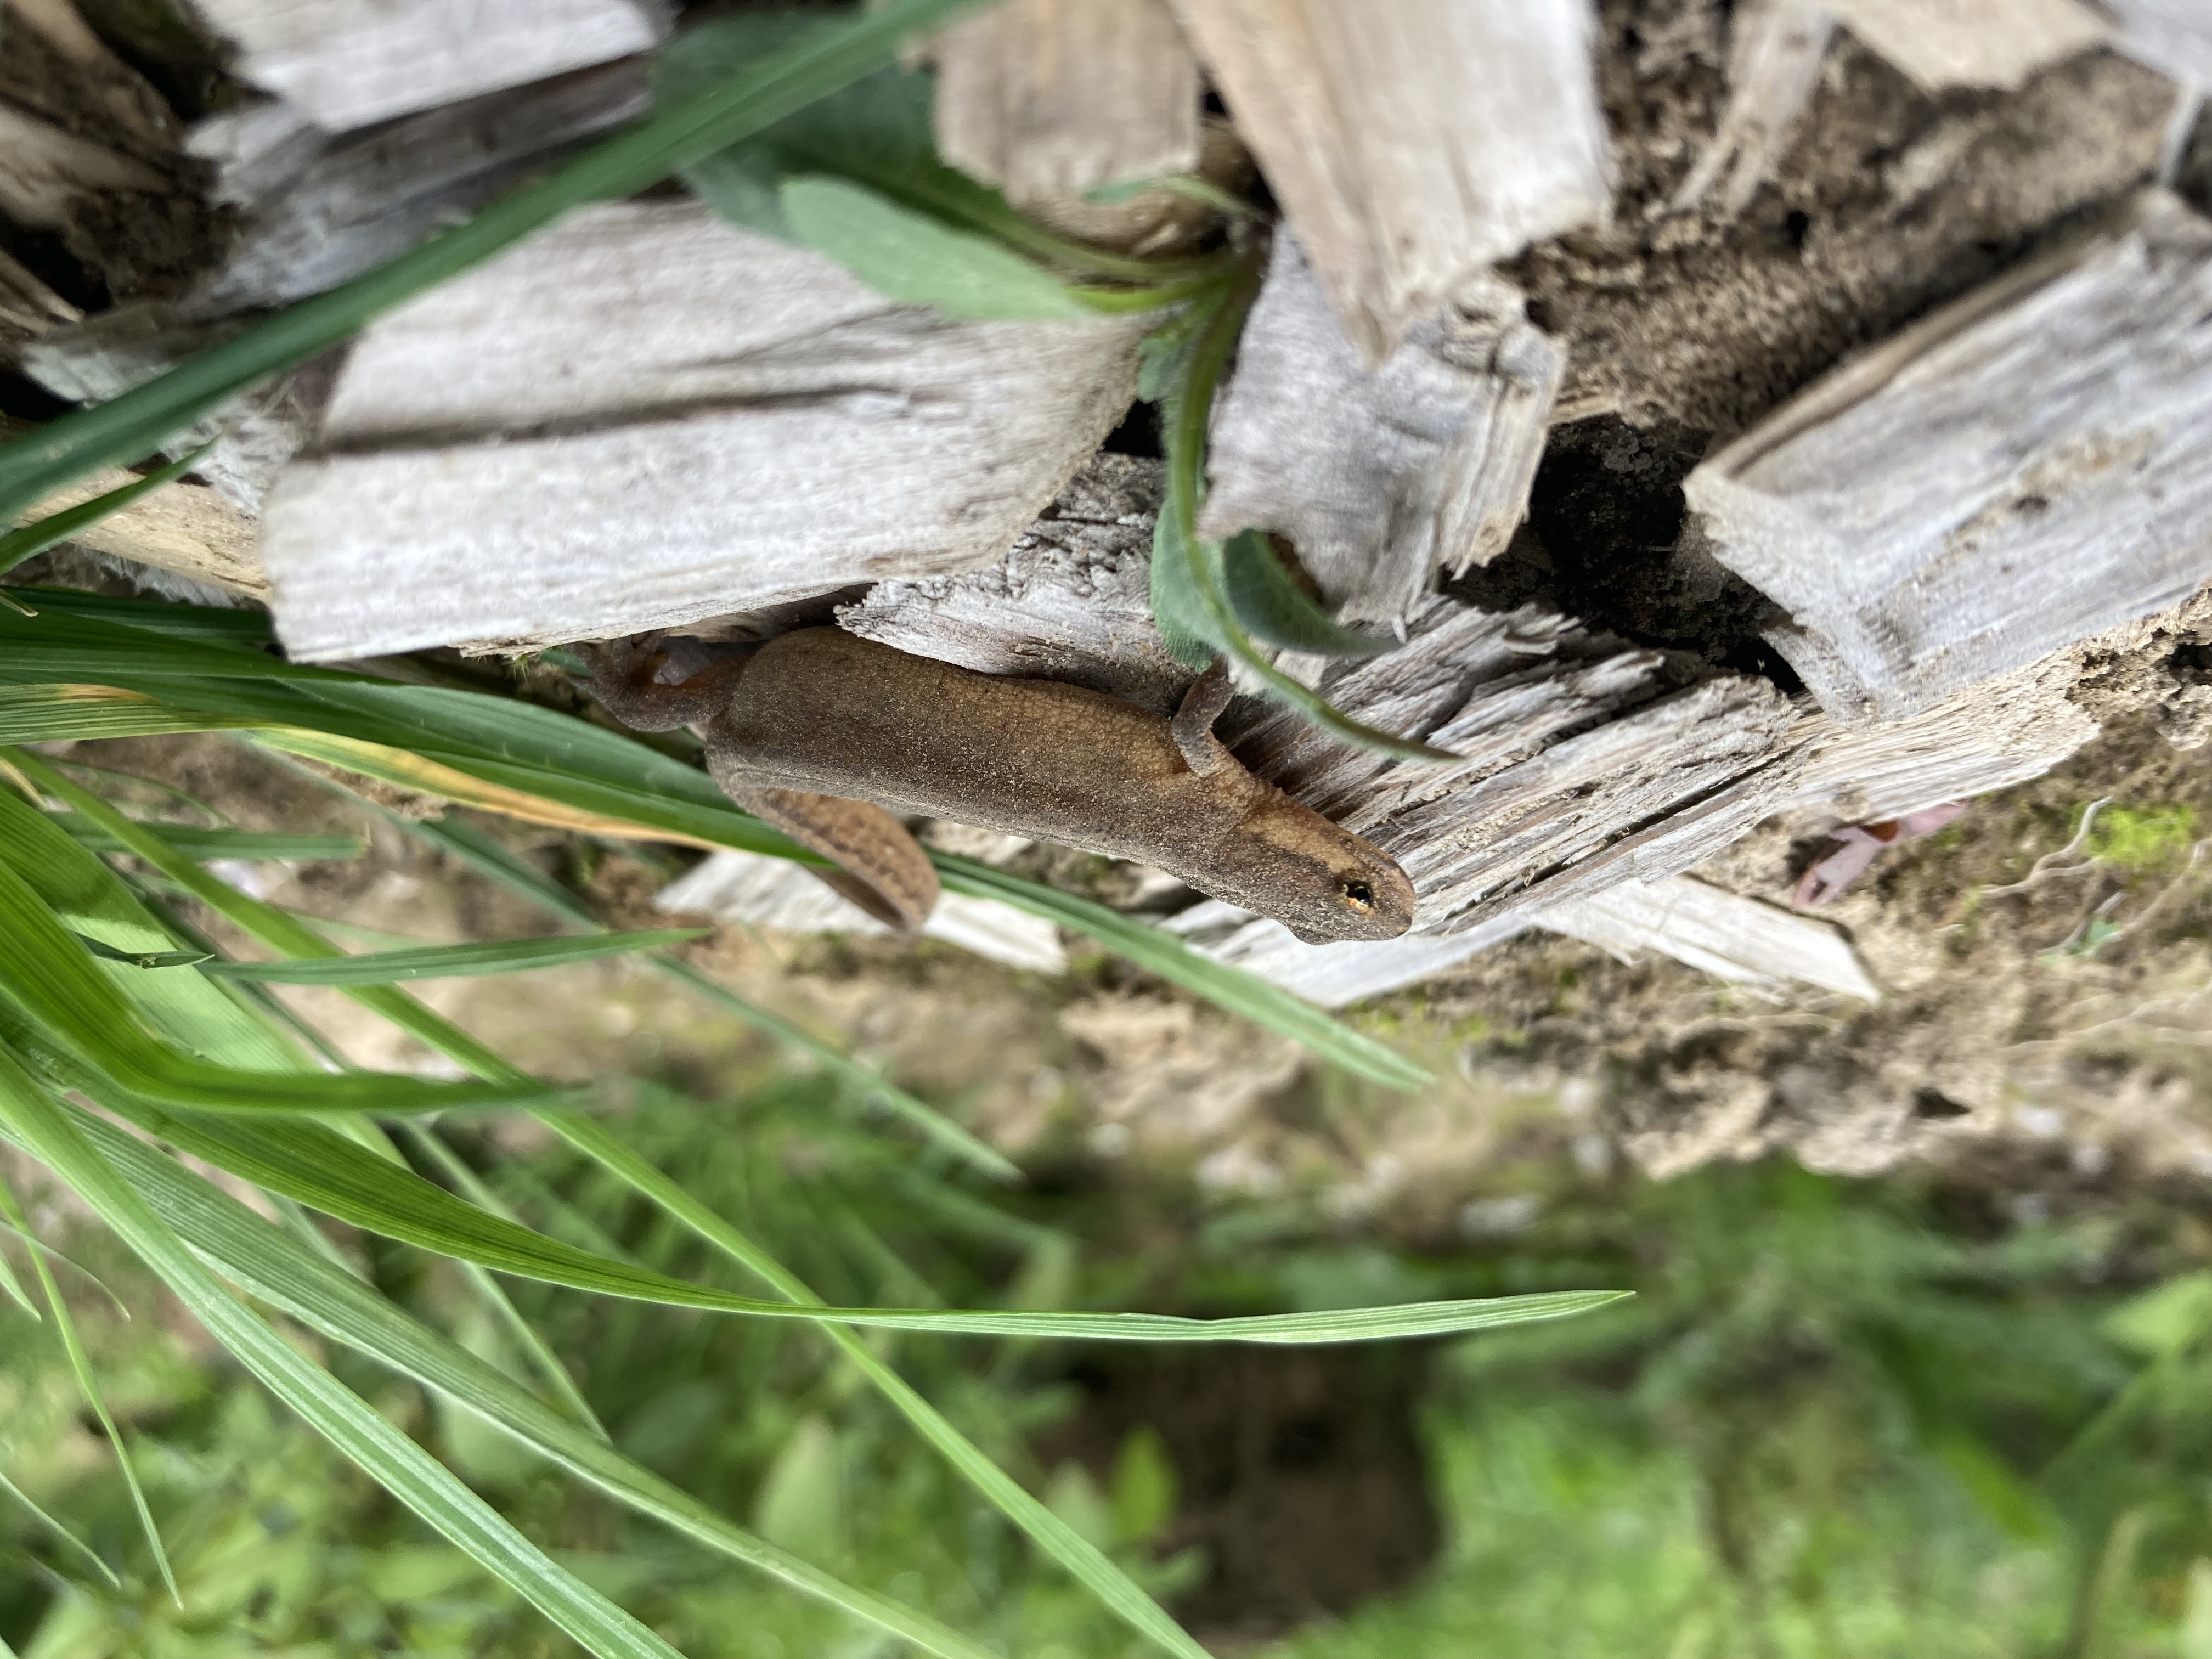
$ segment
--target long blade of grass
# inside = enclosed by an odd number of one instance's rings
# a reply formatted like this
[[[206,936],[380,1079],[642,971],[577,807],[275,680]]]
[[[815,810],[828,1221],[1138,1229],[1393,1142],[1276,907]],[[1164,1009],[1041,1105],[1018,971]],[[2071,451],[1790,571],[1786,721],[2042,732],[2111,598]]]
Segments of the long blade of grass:
[[[13,1267],[3,1255],[0,1255],[0,1294],[3,1294],[22,1311],[36,1321],[41,1318],[35,1303],[32,1301]]]
[[[162,954],[183,944],[197,954],[216,955],[211,944],[174,916],[134,896],[128,879],[71,838],[53,817],[0,792],[0,860],[8,861],[77,937],[130,955]],[[299,1050],[289,1046],[258,1011],[241,1007],[240,990],[192,975],[156,975],[118,969],[101,970],[161,1036],[209,1060],[252,1070],[308,1070]],[[26,777],[20,781],[32,800],[41,798]]]
[[[600,1659],[681,1659],[665,1642],[546,1556],[414,1442],[246,1309],[81,1133],[69,1114],[11,1054],[0,1054],[0,1116],[27,1149],[55,1172],[169,1288],[222,1346],[284,1403],[398,1500]]]
[[[0,535],[0,574],[76,535],[115,513],[124,510],[152,491],[184,476],[213,447],[210,444],[126,484]]]
[[[110,1565],[82,1538],[32,1498],[0,1470],[0,1492],[3,1492],[33,1516],[47,1529],[84,1559],[112,1589],[122,1589],[122,1581]]]
[[[84,1113],[73,1121],[155,1212],[219,1271],[251,1293],[321,1333],[434,1389],[635,1510],[667,1524],[681,1534],[947,1659],[994,1659],[985,1650],[926,1615],[867,1590],[848,1585],[757,1537],[592,1437],[483,1360],[419,1322],[327,1261],[296,1246],[270,1223],[144,1142]]]
[[[57,1262],[67,1267],[106,1297],[124,1320],[131,1318],[128,1307],[113,1289],[76,1259],[42,1241],[23,1226],[11,1222],[0,1222],[0,1230],[15,1237],[28,1252],[51,1264]],[[36,1306],[25,1301],[23,1309],[35,1318],[40,1317]]]
[[[970,1335],[1166,1342],[1235,1341],[1303,1346],[1453,1334],[1564,1316],[1617,1299],[1617,1291],[1562,1292],[1489,1299],[1437,1302],[1289,1315],[1206,1319],[1146,1314],[829,1307],[739,1296],[592,1254],[485,1211],[311,1120],[253,1121],[176,1115],[149,1103],[111,1096],[109,1104],[152,1134],[234,1174],[366,1230],[489,1269],[602,1295],[745,1316]],[[604,1131],[577,1119],[556,1115],[544,1121],[571,1142],[614,1145]]]
[[[40,499],[89,471],[149,453],[228,398],[270,374],[297,365],[340,342],[374,318],[509,246],[574,207],[638,191],[757,131],[890,61],[902,40],[935,28],[976,0],[892,0],[850,19],[837,19],[582,155],[399,258],[325,294],[292,305],[107,404],[72,413],[0,448],[0,522],[11,520]]]
[[[68,1363],[82,1396],[94,1412],[112,1446],[137,1518],[161,1578],[174,1604],[181,1609],[185,1603],[167,1551],[121,1431],[106,1404],[94,1372],[72,1317],[43,1255],[34,1249],[30,1259]],[[7,1182],[0,1180],[0,1216],[28,1237],[28,1221]]]
[[[696,939],[710,930],[693,927],[662,929],[580,937],[556,937],[430,946],[305,961],[204,963],[199,970],[211,976],[264,983],[331,987],[388,984],[406,981],[490,975],[562,966]]]

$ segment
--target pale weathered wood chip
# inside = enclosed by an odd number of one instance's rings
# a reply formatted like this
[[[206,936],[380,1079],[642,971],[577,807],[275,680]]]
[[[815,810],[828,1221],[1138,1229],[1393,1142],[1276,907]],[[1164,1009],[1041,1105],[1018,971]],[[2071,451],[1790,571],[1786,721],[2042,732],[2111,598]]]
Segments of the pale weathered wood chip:
[[[1218,538],[1249,526],[1286,536],[1326,601],[1346,621],[1401,623],[1442,569],[1457,573],[1502,553],[1523,517],[1565,365],[1564,350],[1526,320],[1523,295],[1498,278],[1473,280],[1435,314],[1414,324],[1383,364],[1370,369],[1351,343],[1294,237],[1279,234],[1265,285],[1239,343],[1237,371],[1215,412],[1208,449],[1209,487],[1198,525],[1201,534]]]
[[[931,45],[939,70],[933,115],[939,153],[945,161],[1002,189],[1018,204],[1079,195],[1100,185],[1190,172],[1199,163],[1200,90],[1198,66],[1165,0],[1006,0],[951,25]]]
[[[521,647],[669,628],[881,579],[969,569],[1001,556],[1112,427],[1132,398],[1141,316],[1061,323],[957,322],[886,300],[821,255],[734,229],[692,201],[652,200],[594,206],[379,321],[354,346],[324,425],[322,454],[294,464],[265,507],[264,543],[280,634],[295,654],[318,659],[478,641]]]
[[[2212,225],[2164,191],[2146,192],[2116,224],[1996,280],[1838,369],[1698,466],[1684,486],[1719,559],[1789,613],[1768,636],[1836,719],[1903,719],[2118,623],[2166,608],[2212,577]]]
[[[1589,0],[1172,0],[1353,342],[1370,363],[1386,358],[1407,330],[1449,301],[1469,278],[1530,243],[1601,216],[1610,207],[1612,166],[1591,57],[1596,15]]]

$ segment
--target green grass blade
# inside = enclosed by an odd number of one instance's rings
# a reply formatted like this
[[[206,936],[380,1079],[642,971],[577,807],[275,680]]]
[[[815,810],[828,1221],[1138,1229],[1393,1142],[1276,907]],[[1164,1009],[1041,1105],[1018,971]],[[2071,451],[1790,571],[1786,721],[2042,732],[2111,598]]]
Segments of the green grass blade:
[[[35,601],[42,615],[100,621],[155,632],[162,635],[245,648],[264,647],[276,643],[271,617],[261,609],[206,605],[114,597],[73,588],[40,586],[15,589],[17,592]]]
[[[57,1174],[180,1299],[214,1338],[285,1404],[404,1505],[524,1598],[599,1659],[680,1659],[674,1649],[546,1556],[405,1435],[248,1311],[82,1134],[66,1110],[11,1055],[0,1054],[0,1116],[27,1149]]]
[[[174,1604],[181,1609],[185,1602],[164,1544],[119,1427],[107,1407],[76,1325],[43,1255],[34,1249],[31,1255],[32,1265],[79,1390],[94,1413],[112,1446],[137,1518],[163,1582]],[[0,1215],[27,1238],[27,1219],[5,1181],[0,1181]]]
[[[35,1303],[32,1301],[12,1265],[3,1255],[0,1255],[0,1294],[3,1294],[22,1311],[35,1320],[41,1318]],[[26,1238],[27,1248],[35,1249],[35,1243]]]
[[[678,1279],[571,1246],[472,1205],[412,1171],[379,1158],[327,1125],[305,1119],[249,1120],[169,1113],[153,1103],[109,1092],[105,1103],[155,1136],[246,1180],[369,1231],[483,1267],[596,1294],[753,1317],[793,1319],[957,1335],[1153,1342],[1244,1342],[1304,1346],[1455,1334],[1576,1314],[1614,1298],[1615,1292],[1593,1291],[1394,1305],[1291,1315],[1203,1320],[1152,1314],[835,1307],[745,1297]],[[571,1143],[601,1148],[617,1144],[596,1124],[564,1115],[543,1120]]]
[[[224,859],[244,860],[349,860],[363,856],[367,844],[357,836],[280,832],[258,832],[163,823],[157,826],[160,835],[180,854],[196,860]],[[130,848],[78,812],[50,813],[61,829],[88,850],[102,854],[126,854]]]
[[[264,983],[330,987],[389,984],[405,981],[491,975],[570,965],[609,956],[655,948],[703,937],[709,929],[671,928],[580,937],[566,936],[430,946],[313,960],[256,963],[218,962],[202,964],[201,971],[212,976]]]
[[[131,881],[72,839],[47,815],[0,791],[0,860],[11,864],[74,934],[133,955],[163,954],[181,944],[198,953],[217,954],[210,942],[173,916],[134,896]],[[195,975],[150,974],[118,968],[100,970],[162,1037],[209,1060],[252,1070],[280,1071],[309,1069],[301,1052],[286,1042],[260,1011],[241,1007],[239,991]]]
[[[209,444],[142,477],[0,536],[0,574],[72,537],[190,471],[213,446]]]
[[[97,1291],[113,1305],[120,1317],[127,1321],[132,1317],[127,1306],[113,1289],[78,1260],[39,1239],[24,1226],[8,1222],[0,1222],[0,1230],[16,1238],[30,1254],[43,1258],[47,1263],[61,1263]],[[24,1310],[36,1318],[40,1317],[35,1306],[27,1304]]]
[[[569,1372],[546,1340],[525,1319],[489,1272],[471,1262],[461,1265],[478,1295],[569,1417],[586,1428],[597,1439],[611,1444],[611,1437]],[[503,1220],[520,1225],[518,1219],[468,1164],[432,1129],[410,1123],[400,1130],[408,1145],[435,1168],[469,1202]]]
[[[47,495],[90,471],[149,453],[228,398],[269,374],[293,367],[339,343],[374,318],[513,245],[565,212],[596,200],[632,193],[763,128],[890,61],[903,39],[929,32],[975,0],[893,0],[848,20],[840,18],[584,155],[403,256],[325,294],[290,306],[107,404],[72,413],[0,448],[0,522],[10,520]]]
[[[82,1539],[32,1498],[0,1471],[0,1492],[3,1492],[33,1516],[47,1529],[83,1558],[112,1588],[120,1590],[123,1583],[111,1566]]]
[[[716,1511],[599,1441],[477,1356],[425,1326],[325,1259],[295,1245],[270,1224],[147,1144],[88,1115],[77,1114],[75,1124],[164,1220],[225,1275],[252,1294],[325,1334],[434,1389],[643,1515],[659,1520],[692,1540],[948,1659],[996,1659],[981,1648],[926,1615],[842,1582],[728,1522]]]

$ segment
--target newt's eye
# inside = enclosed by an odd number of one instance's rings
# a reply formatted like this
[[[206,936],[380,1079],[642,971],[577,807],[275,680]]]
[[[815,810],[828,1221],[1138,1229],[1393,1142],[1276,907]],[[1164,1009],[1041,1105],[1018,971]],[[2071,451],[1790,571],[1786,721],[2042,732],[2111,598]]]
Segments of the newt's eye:
[[[1340,893],[1353,908],[1363,911],[1372,909],[1374,903],[1374,895],[1371,886],[1365,880],[1352,879],[1340,884]]]

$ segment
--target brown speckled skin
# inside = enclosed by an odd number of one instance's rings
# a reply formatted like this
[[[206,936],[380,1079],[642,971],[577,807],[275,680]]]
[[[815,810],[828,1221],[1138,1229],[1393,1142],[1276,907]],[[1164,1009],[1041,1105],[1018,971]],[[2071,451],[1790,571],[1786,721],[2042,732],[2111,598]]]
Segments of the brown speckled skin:
[[[985,676],[823,627],[784,635],[759,649],[720,694],[704,733],[714,774],[737,799],[773,788],[855,799],[1152,864],[1208,894],[1279,921],[1310,941],[1391,939],[1410,926],[1414,899],[1409,881],[1389,857],[1260,781],[1219,749],[1206,773],[1194,772],[1163,717],[1100,694],[1056,682]]]

